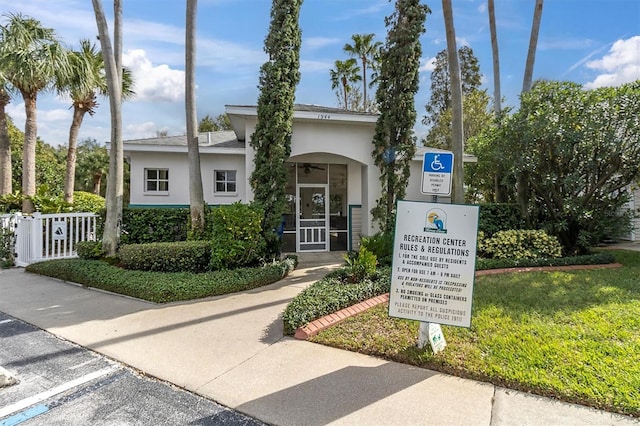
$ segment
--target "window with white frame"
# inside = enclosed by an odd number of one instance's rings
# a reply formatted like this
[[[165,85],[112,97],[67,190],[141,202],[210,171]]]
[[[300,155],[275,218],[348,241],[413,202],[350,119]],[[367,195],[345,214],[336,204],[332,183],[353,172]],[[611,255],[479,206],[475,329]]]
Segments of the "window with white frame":
[[[145,187],[145,192],[156,193],[168,193],[169,189],[169,169],[145,169]]]
[[[234,170],[214,170],[214,192],[220,194],[234,194],[237,192],[236,171]]]

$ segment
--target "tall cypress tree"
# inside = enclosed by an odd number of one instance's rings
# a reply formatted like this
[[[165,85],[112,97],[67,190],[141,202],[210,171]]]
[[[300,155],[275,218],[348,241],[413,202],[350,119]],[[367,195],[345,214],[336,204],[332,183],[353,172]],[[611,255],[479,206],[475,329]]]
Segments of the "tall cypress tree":
[[[430,9],[418,0],[397,0],[394,13],[385,19],[385,25],[389,28],[384,48],[381,53],[381,66],[376,97],[380,110],[380,115],[377,122],[373,141],[374,147],[373,155],[376,164],[381,170],[381,179],[382,195],[372,213],[383,231],[393,231],[395,204],[396,200],[404,197],[410,171],[410,165],[416,150],[413,128],[416,120],[416,113],[414,105],[414,98],[419,86],[419,68],[422,51],[419,36],[425,32],[425,21]]]
[[[256,153],[254,161],[255,167],[251,177],[251,183],[254,193],[254,199],[264,210],[263,231],[267,244],[268,255],[275,256],[280,252],[281,244],[276,231],[281,222],[285,207],[285,192],[288,176],[284,163],[290,154],[295,94],[295,90],[300,78],[299,66],[300,62],[299,55],[301,40],[301,32],[299,26],[299,14],[302,0],[273,0],[269,32],[266,37],[264,50],[268,55],[268,61],[261,66],[259,82],[260,94],[258,101],[257,112],[258,123],[249,143]]]

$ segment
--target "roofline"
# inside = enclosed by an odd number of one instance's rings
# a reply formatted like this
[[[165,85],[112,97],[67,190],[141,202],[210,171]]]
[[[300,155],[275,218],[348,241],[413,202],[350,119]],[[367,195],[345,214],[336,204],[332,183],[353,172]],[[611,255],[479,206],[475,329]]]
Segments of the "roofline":
[[[324,107],[318,107],[318,111],[294,110],[293,119],[300,119],[330,121],[359,122],[366,123],[375,123],[378,118],[378,114],[358,112],[327,108],[326,110],[323,110]],[[225,105],[225,109],[228,114],[250,117],[257,117],[257,107],[248,105]]]

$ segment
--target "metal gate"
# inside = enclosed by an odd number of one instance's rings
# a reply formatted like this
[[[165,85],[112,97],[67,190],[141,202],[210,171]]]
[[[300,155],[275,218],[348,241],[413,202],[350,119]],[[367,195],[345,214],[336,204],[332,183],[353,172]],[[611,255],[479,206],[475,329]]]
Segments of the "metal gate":
[[[13,229],[15,236],[15,265],[23,267],[36,262],[47,260],[77,257],[76,242],[95,240],[97,215],[89,213],[43,214],[35,213],[31,216],[26,216],[19,213],[10,216],[4,215],[1,220],[3,229]]]

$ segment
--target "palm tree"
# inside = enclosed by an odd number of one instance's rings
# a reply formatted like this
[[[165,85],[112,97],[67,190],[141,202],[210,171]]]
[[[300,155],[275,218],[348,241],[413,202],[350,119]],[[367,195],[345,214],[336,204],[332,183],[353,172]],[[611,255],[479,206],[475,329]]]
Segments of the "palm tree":
[[[336,60],[335,63],[335,68],[330,70],[330,76],[332,83],[332,89],[337,90],[339,94],[341,90],[344,101],[343,108],[349,110],[348,95],[352,88],[351,84],[360,81],[362,77],[358,74],[360,70],[355,59],[351,58],[344,61]]]
[[[121,108],[122,92],[122,11],[121,0],[114,0],[114,42],[112,46],[107,23],[101,0],[92,0],[99,36],[105,68],[110,105],[111,121],[111,146],[106,199],[106,215],[102,242],[105,253],[109,256],[115,256],[120,242],[120,228],[122,220],[122,213],[124,186],[124,161],[122,135],[122,113]]]
[[[31,197],[35,195],[35,166],[37,131],[37,97],[40,92],[52,89],[56,76],[69,74],[69,53],[59,42],[53,29],[44,28],[39,21],[21,15],[7,14],[8,23],[0,29],[1,33],[2,47],[0,51],[0,61],[2,65],[6,80],[21,94],[25,104],[26,118],[25,122],[23,160],[22,193],[26,197],[23,201],[23,213],[32,213],[34,209]]]
[[[373,42],[374,34],[370,34],[356,34],[352,35],[353,44],[346,43],[343,50],[351,56],[359,59],[361,63],[362,67],[363,95],[363,103],[364,111],[369,111],[367,96],[367,64],[374,62],[382,45],[382,42]]]
[[[194,236],[202,236],[205,229],[205,218],[203,189],[198,140],[198,126],[196,109],[195,78],[196,32],[197,0],[187,0],[186,11],[185,54],[185,86],[186,94],[185,98],[187,141],[189,164],[189,172],[191,231]]]
[[[75,183],[75,172],[77,152],[77,139],[85,114],[93,116],[98,105],[97,95],[108,95],[107,83],[104,71],[104,63],[101,52],[97,50],[95,44],[85,39],[80,41],[80,50],[72,53],[71,58],[72,72],[65,81],[57,82],[61,90],[68,92],[72,100],[73,117],[69,133],[66,173],[64,185],[64,200],[69,203],[73,203],[73,195]],[[133,81],[129,69],[123,69],[123,77],[122,98],[127,99],[135,95],[132,89]]]
[[[451,132],[452,140],[452,150],[454,154],[453,179],[453,189],[452,202],[458,204],[464,204],[464,192],[463,185],[464,179],[462,161],[464,147],[463,120],[462,89],[458,52],[456,45],[452,5],[451,0],[442,0],[442,4],[445,24],[447,45],[447,50],[451,83],[451,94],[452,128]]]

